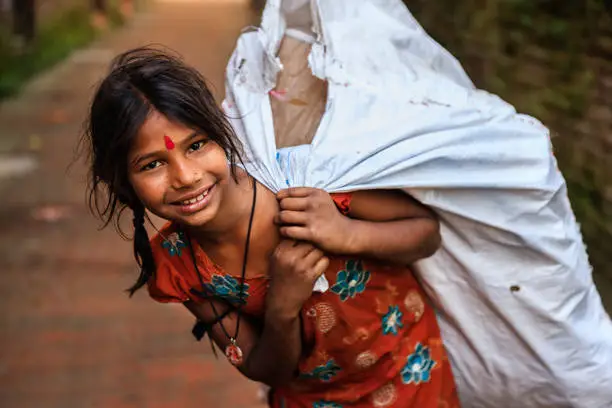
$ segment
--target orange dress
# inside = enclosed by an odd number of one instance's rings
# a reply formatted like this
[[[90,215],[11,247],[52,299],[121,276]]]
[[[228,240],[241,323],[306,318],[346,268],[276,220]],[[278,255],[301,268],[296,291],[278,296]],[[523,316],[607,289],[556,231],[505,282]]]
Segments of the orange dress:
[[[435,314],[418,283],[409,269],[367,260],[333,256],[325,274],[331,287],[326,293],[314,293],[302,308],[302,317],[305,347],[309,352],[299,360],[299,375],[288,387],[272,390],[271,408],[343,408],[388,407],[451,408],[460,406],[449,362],[441,340]],[[161,302],[205,301],[192,294],[191,289],[202,290],[183,234],[172,224],[167,224],[151,242],[157,266],[156,274],[150,281],[148,287],[151,298]],[[240,301],[238,296],[240,277],[227,275],[209,259],[196,242],[192,242],[199,268],[208,292],[235,304]],[[268,278],[263,276],[245,279],[242,312],[252,316],[263,317]],[[350,200],[349,194],[337,194],[332,196],[339,208],[346,213]]]

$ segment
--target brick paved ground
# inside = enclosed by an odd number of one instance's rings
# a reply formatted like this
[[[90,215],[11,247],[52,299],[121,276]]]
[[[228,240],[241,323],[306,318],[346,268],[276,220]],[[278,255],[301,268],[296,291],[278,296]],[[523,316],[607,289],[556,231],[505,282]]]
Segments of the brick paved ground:
[[[192,318],[179,306],[164,306],[153,303],[142,293],[129,300],[122,291],[133,281],[136,272],[129,243],[121,240],[112,229],[98,232],[96,222],[88,213],[84,204],[84,168],[79,162],[67,171],[94,82],[98,79],[114,54],[131,46],[153,42],[166,44],[180,52],[209,78],[221,97],[224,65],[232,49],[240,28],[252,22],[254,17],[246,2],[237,0],[167,1],[159,3],[138,15],[130,25],[109,35],[33,82],[21,96],[0,106],[0,136],[4,152],[28,154],[33,147],[39,169],[19,178],[0,180],[0,403],[1,408],[138,408],[210,407],[251,408],[261,407],[256,398],[257,385],[241,378],[224,360],[215,360],[207,343],[198,344],[189,336]],[[45,205],[55,205],[69,217],[52,223],[37,221],[31,213]]]

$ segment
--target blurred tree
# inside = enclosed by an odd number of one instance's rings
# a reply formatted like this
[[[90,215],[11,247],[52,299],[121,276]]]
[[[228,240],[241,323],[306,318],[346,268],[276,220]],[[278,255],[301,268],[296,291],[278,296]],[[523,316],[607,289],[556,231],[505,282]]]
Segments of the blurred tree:
[[[107,11],[107,1],[105,0],[92,0],[92,5],[94,10],[99,12],[104,13]]]
[[[13,20],[13,32],[22,46],[31,42],[34,38],[36,31],[36,23],[35,0],[12,0]]]
[[[108,27],[108,18],[107,13],[108,9],[106,0],[91,0],[92,12],[91,24],[95,29],[100,30],[106,30]]]

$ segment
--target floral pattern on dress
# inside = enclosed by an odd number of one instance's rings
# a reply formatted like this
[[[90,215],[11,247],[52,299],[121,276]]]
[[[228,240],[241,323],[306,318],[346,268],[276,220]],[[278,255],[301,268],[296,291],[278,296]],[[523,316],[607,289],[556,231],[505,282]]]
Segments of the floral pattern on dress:
[[[431,370],[437,363],[431,359],[429,348],[419,343],[416,346],[414,353],[408,356],[407,361],[401,372],[402,380],[404,384],[410,384],[412,383],[417,384],[429,382],[431,377]]]
[[[321,400],[313,403],[313,408],[343,408],[343,406],[337,403]]]
[[[390,406],[397,401],[397,391],[395,386],[393,383],[389,383],[374,391],[371,395],[371,399],[372,403],[375,408],[381,408]]]
[[[403,316],[403,314],[399,309],[398,305],[389,306],[389,310],[382,318],[382,326],[383,334],[386,335],[390,334],[397,335],[399,328],[403,328],[404,326],[401,320]]]
[[[311,372],[307,373],[303,373],[299,376],[304,379],[317,379],[324,382],[328,382],[341,371],[341,367],[337,365],[333,359],[329,359],[325,364],[315,367]]]
[[[181,232],[174,232],[169,234],[166,239],[162,242],[161,246],[168,251],[170,256],[174,256],[176,255],[181,256],[182,248],[185,248],[186,246],[184,234]]]
[[[336,282],[330,289],[332,292],[338,294],[343,302],[349,298],[353,298],[357,295],[365,291],[366,285],[370,278],[370,272],[364,269],[363,261],[358,260],[348,260],[345,264],[345,268],[337,273]]]
[[[425,304],[423,299],[417,290],[410,290],[406,295],[404,301],[404,305],[406,309],[407,317],[407,321],[412,324],[418,322],[422,317],[424,313],[425,309]]]
[[[240,305],[244,305],[249,295],[248,290],[250,286],[246,283],[241,284],[237,279],[229,275],[213,275],[212,278],[211,283],[205,283],[205,288],[209,295],[217,296],[227,300],[228,301],[233,304]],[[242,295],[241,292],[241,286],[242,288]]]

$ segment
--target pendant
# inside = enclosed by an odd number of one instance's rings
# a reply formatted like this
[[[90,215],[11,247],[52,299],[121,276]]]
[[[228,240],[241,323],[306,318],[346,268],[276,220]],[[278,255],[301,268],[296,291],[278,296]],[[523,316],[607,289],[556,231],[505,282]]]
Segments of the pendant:
[[[243,361],[243,354],[241,349],[237,345],[235,339],[230,339],[231,343],[225,349],[225,354],[231,364],[237,367],[241,365]]]

